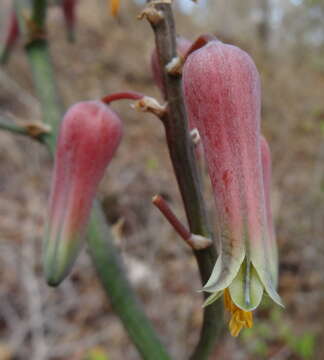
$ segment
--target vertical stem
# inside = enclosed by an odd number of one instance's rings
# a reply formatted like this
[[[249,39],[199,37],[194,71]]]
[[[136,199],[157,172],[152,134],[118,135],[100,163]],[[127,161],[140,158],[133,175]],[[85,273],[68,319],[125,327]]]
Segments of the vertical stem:
[[[143,311],[141,306],[135,297],[130,285],[126,277],[118,251],[113,244],[112,234],[106,223],[101,210],[97,205],[92,213],[92,217],[89,232],[89,236],[88,241],[90,254],[99,277],[104,288],[110,297],[111,303],[115,313],[119,316],[127,331],[129,336],[135,345],[144,360],[171,360],[170,356],[168,355]]]
[[[26,46],[26,52],[31,68],[37,95],[40,101],[43,119],[43,121],[52,127],[52,135],[47,137],[46,141],[52,153],[54,153],[56,141],[57,132],[60,120],[63,114],[63,105],[57,88],[50,55],[46,38],[41,38],[37,37],[34,39],[29,39]],[[16,0],[16,9],[21,33],[26,36],[30,36],[29,22],[25,20],[26,14],[32,14],[32,20],[35,21],[41,32],[45,33],[46,1],[42,0],[35,0],[32,5],[30,0]]]
[[[38,97],[40,101],[44,122],[51,125],[52,129],[52,136],[48,137],[48,143],[52,151],[54,151],[56,142],[56,138],[60,119],[62,118],[63,112],[62,100],[59,98],[56,84],[54,80],[54,75],[48,47],[46,40],[37,40],[26,45],[26,50],[32,71],[35,86]]]
[[[45,27],[46,18],[47,4],[47,0],[32,0],[33,11],[32,18],[33,23],[37,26],[38,29],[43,30]]]
[[[210,237],[210,234],[206,212],[201,192],[201,187],[198,169],[194,159],[193,146],[188,131],[187,121],[182,92],[181,77],[171,75],[166,72],[165,67],[177,54],[176,48],[175,27],[171,4],[158,4],[154,5],[152,1],[152,5],[162,14],[163,18],[158,23],[151,23],[155,36],[156,46],[161,68],[163,69],[165,87],[168,104],[168,116],[165,123],[166,136],[171,159],[178,183],[185,209],[191,233],[198,234],[203,236]],[[222,316],[222,307],[219,301],[204,309],[204,316],[202,328],[198,344],[191,357],[191,360],[202,360],[207,359],[214,347],[216,339],[223,325]],[[198,264],[201,280],[203,284],[207,282],[216,261],[216,250],[214,244],[208,248],[203,250],[193,251]]]

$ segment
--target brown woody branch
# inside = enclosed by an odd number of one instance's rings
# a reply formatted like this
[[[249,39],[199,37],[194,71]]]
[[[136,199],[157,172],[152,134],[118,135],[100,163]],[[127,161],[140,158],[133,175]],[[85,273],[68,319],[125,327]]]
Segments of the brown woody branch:
[[[171,74],[166,70],[166,66],[171,63],[173,59],[177,57],[176,45],[175,28],[171,4],[160,1],[148,1],[148,7],[150,11],[150,16],[146,16],[151,25],[154,32],[156,46],[161,68],[163,69],[164,82],[168,104],[167,109],[167,115],[164,121],[167,141],[170,155],[182,198],[191,233],[210,238],[211,234],[209,229],[205,206],[202,196],[199,172],[194,159],[193,146],[188,129],[186,112],[184,105],[180,75]],[[222,326],[222,311],[220,303],[217,302],[204,309],[204,315],[203,324],[198,344],[190,360],[207,360],[214,347],[216,339]],[[211,245],[206,249],[194,251],[200,273],[202,284],[206,283],[212,271],[217,256],[215,246]],[[154,16],[154,11],[159,15],[159,21],[152,21],[150,17]]]

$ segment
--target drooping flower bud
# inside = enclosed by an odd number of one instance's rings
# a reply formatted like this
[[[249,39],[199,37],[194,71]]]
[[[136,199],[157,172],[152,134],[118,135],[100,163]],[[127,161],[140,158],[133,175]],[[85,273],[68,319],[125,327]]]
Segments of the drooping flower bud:
[[[4,45],[1,51],[0,58],[0,63],[4,63],[7,61],[8,57],[9,56],[12,49],[16,43],[19,37],[19,26],[17,16],[14,10],[13,9],[10,16],[10,20],[8,26],[7,34],[4,43]]]
[[[63,0],[61,5],[67,30],[68,36],[69,41],[73,41],[75,37],[75,27],[76,13],[75,15],[76,10],[77,0]]]
[[[237,336],[242,328],[252,326],[252,311],[260,304],[264,290],[276,303],[281,304],[281,300],[276,291],[276,275],[273,270],[273,254],[270,248],[270,237],[266,213],[260,145],[260,84],[258,72],[252,60],[247,53],[236,47],[217,41],[212,41],[193,53],[186,60],[183,71],[183,84],[187,113],[199,131],[204,149],[207,166],[213,189],[217,213],[220,244],[220,252],[212,274],[202,290],[213,293],[206,301],[206,305],[211,303],[224,293],[225,297],[225,305],[232,315],[229,325],[232,335]]]
[[[75,104],[68,110],[63,119],[58,137],[54,171],[52,181],[49,210],[44,245],[44,268],[47,281],[50,285],[58,285],[68,274],[78,254],[84,236],[94,197],[99,183],[120,142],[122,131],[122,124],[118,116],[106,105],[99,101],[86,101]]]
[[[157,51],[155,48],[151,56],[151,69],[153,76],[154,80],[156,84],[160,90],[164,98],[166,97],[165,85],[164,84],[163,78],[163,74],[159,61]],[[176,38],[177,48],[178,55],[184,57],[187,52],[190,48],[192,44],[192,42],[180,36]]]

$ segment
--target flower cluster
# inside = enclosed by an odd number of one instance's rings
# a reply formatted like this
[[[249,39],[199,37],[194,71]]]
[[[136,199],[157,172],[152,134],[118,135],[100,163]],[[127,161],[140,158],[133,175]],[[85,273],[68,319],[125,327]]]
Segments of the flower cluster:
[[[219,240],[219,255],[209,279],[202,289],[211,295],[205,301],[205,307],[223,295],[225,307],[231,314],[229,326],[232,335],[237,336],[243,328],[250,328],[253,324],[252,311],[258,307],[265,293],[277,304],[283,305],[277,292],[278,258],[270,203],[271,157],[269,146],[260,131],[260,119],[261,95],[259,75],[250,55],[235,46],[225,44],[212,37],[204,35],[194,44],[180,37],[176,40],[183,67],[183,91],[190,129],[197,129],[213,190],[217,216],[217,236]],[[90,101],[78,103],[69,109],[62,122],[58,140],[44,249],[44,266],[48,284],[58,285],[70,271],[82,243],[96,189],[119,144],[122,133],[121,119],[107,106],[111,101],[123,99],[144,100],[144,95],[132,92],[122,92],[106,96],[102,101]],[[163,81],[164,77],[155,51],[152,56],[151,62],[154,78],[165,99],[167,95]],[[119,1],[113,2],[116,7]]]

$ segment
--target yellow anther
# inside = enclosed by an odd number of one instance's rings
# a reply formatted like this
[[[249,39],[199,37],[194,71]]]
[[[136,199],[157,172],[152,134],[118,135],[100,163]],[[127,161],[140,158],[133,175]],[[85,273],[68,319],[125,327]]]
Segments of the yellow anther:
[[[229,324],[229,326],[230,332],[233,337],[237,337],[242,329],[243,328],[251,328],[253,325],[253,316],[252,312],[242,310],[235,305],[232,300],[229,292],[228,289],[225,289],[224,294],[224,301],[225,307],[231,314],[231,318]]]
[[[243,327],[243,324],[240,323],[235,320],[234,316],[232,316],[230,322],[229,321],[229,326],[230,332],[233,337],[237,337],[238,336],[240,332]]]

